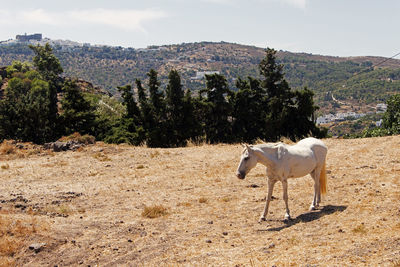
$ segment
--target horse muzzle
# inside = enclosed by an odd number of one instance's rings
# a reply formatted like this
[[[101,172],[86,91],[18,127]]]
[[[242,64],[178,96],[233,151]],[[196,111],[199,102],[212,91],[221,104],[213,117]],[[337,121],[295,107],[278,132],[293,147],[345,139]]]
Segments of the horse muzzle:
[[[236,174],[236,176],[240,179],[245,179],[245,174],[238,171]]]

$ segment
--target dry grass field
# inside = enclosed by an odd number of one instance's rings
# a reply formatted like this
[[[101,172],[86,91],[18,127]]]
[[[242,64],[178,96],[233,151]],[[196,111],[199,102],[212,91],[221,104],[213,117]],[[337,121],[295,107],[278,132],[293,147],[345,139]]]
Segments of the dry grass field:
[[[312,212],[308,211],[313,192],[312,178],[308,177],[289,180],[289,205],[293,220],[287,223],[283,222],[284,208],[281,183],[277,183],[267,220],[259,225],[258,219],[263,209],[267,187],[264,166],[258,166],[243,180],[236,179],[235,173],[242,148],[238,145],[207,145],[173,149],[163,149],[97,144],[75,151],[53,153],[31,145],[18,148],[8,142],[0,145],[0,266],[161,266],[393,266],[400,266],[400,136],[393,137],[347,140],[330,139],[324,140],[328,147],[328,193],[323,198],[321,209]],[[40,244],[35,248],[28,248],[33,244]]]

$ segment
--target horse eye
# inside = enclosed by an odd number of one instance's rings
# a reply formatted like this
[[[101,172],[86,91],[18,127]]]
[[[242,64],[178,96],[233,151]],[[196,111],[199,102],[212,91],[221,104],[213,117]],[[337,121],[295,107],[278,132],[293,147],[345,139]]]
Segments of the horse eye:
[[[248,156],[243,159],[246,161],[250,158]]]

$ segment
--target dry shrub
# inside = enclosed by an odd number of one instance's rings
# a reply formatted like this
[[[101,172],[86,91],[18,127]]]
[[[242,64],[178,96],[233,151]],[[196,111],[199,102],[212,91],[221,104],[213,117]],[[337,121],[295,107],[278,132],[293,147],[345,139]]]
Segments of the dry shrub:
[[[7,257],[4,257],[0,256],[0,267],[7,267],[16,266],[16,264],[14,260]]]
[[[4,169],[5,170],[10,168],[9,164],[3,164],[5,165],[1,165],[1,169]]]
[[[76,132],[68,136],[64,136],[59,139],[59,141],[65,142],[70,141],[75,141],[79,143],[87,145],[90,144],[94,144],[95,142],[95,137],[90,135],[86,134],[82,136],[80,133]]]
[[[21,240],[18,239],[13,237],[7,236],[6,237],[2,237],[0,241],[0,256],[13,257],[18,251],[21,246],[22,248],[22,244]]]
[[[199,203],[207,203],[208,202],[207,198],[203,197],[200,197],[199,199]]]
[[[181,202],[176,205],[179,207],[181,206],[186,207],[190,207],[193,205],[189,202]]]
[[[142,211],[142,216],[148,218],[156,218],[167,215],[168,214],[167,209],[161,205],[156,205],[154,206],[145,206],[143,212]]]
[[[154,158],[160,155],[160,152],[157,150],[150,152],[150,158]]]
[[[281,137],[280,140],[280,142],[291,145],[292,144],[296,143],[294,142],[290,139],[286,137]]]
[[[16,148],[12,143],[14,142],[11,140],[4,140],[0,145],[0,154],[7,155],[16,153]]]
[[[14,219],[12,215],[7,211],[1,211],[0,216],[0,266],[11,266],[15,264],[12,258],[17,253],[25,246],[25,242],[32,234],[37,233],[37,228],[44,230],[44,228],[38,227],[38,224],[33,216],[29,219],[23,220],[18,219]]]
[[[393,267],[400,267],[400,260],[396,260],[394,261],[393,262]]]
[[[96,152],[98,153],[93,154],[93,157],[98,160],[101,161],[111,161],[111,158],[110,158],[106,155],[100,152]]]
[[[191,139],[187,142],[186,147],[199,147],[211,144],[204,139],[206,138],[201,138],[199,139]]]
[[[254,142],[254,144],[265,144],[266,142],[260,138],[257,138]]]
[[[224,203],[229,202],[233,199],[231,197],[225,196],[226,197],[222,197],[221,200],[220,198],[221,202],[226,202]]]
[[[354,233],[366,234],[368,232],[366,228],[363,224],[362,224],[358,226],[353,229],[352,230],[353,234]]]

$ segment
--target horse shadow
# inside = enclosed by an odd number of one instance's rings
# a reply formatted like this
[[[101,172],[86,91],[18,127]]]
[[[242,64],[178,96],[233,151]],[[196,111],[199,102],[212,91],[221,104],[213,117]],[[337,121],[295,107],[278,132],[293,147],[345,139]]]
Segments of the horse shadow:
[[[328,205],[326,206],[325,206],[321,209],[317,211],[313,211],[302,214],[293,219],[289,220],[285,220],[283,226],[270,228],[261,230],[257,230],[260,231],[280,231],[284,229],[288,228],[301,222],[305,223],[320,219],[323,216],[332,214],[336,212],[342,212],[346,210],[347,206],[340,206]]]

